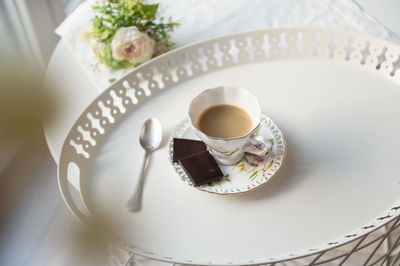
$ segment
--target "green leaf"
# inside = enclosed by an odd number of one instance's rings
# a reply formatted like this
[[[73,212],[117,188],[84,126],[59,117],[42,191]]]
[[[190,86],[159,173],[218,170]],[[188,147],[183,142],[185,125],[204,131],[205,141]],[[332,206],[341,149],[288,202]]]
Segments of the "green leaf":
[[[157,12],[159,4],[150,4],[148,5],[141,5],[141,7],[140,12],[141,12],[145,19],[153,19],[155,16]]]
[[[108,60],[112,59],[112,50],[110,46],[106,46],[105,48],[104,46],[103,52],[104,60]]]
[[[110,78],[108,81],[111,83],[115,82],[116,80],[116,78]]]
[[[230,156],[231,156],[239,150],[239,148],[236,149],[227,155]]]
[[[256,176],[257,178],[258,172],[258,170],[256,171],[249,177],[250,181],[252,181]]]
[[[99,29],[101,28],[102,24],[102,22],[100,18],[99,17],[95,17],[92,22],[94,28]]]
[[[252,178],[250,180],[251,183],[254,179],[255,181],[255,178],[259,175],[257,174]]]
[[[108,29],[107,29],[102,33],[100,38],[102,39],[100,40],[104,40],[109,39],[107,38],[111,35],[111,31]]]
[[[125,4],[129,9],[133,7],[137,4],[141,4],[142,1],[129,0],[125,0]]]
[[[111,70],[114,71],[122,69],[125,69],[129,67],[130,66],[131,66],[130,62],[126,60],[117,60],[113,59],[113,63],[111,67]]]
[[[116,20],[116,24],[118,24],[120,26],[126,26],[129,24],[122,18],[120,18]]]
[[[275,160],[271,160],[271,162],[264,168],[263,172],[265,172],[269,169],[270,169],[274,161]]]

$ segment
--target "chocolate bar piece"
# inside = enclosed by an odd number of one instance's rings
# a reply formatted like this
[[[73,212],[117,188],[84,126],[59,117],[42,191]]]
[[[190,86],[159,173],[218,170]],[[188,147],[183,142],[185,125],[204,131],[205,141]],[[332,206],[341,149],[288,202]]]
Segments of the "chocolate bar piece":
[[[177,162],[182,159],[184,159],[184,158],[195,154],[207,150],[205,143],[201,141],[192,140],[188,139],[184,139],[174,138],[173,143],[173,162]]]
[[[178,161],[194,185],[197,186],[220,179],[223,175],[218,165],[215,160],[208,151],[201,152],[180,160]]]

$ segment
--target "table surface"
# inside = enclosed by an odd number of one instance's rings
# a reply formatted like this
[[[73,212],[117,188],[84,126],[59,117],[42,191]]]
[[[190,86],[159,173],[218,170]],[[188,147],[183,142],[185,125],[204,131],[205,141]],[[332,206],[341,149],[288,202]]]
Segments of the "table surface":
[[[101,92],[93,84],[86,75],[77,59],[71,52],[64,42],[60,41],[55,50],[50,60],[45,79],[45,83],[50,89],[55,88],[50,85],[59,81],[63,82],[62,86],[58,86],[54,93],[57,100],[58,100],[59,112],[56,119],[46,124],[44,128],[46,139],[48,145],[52,156],[56,162],[58,162],[64,140],[74,122],[79,116],[91,101],[95,99]],[[400,9],[400,1],[392,0],[377,1],[369,0],[360,0],[359,3],[366,11],[374,16],[396,34],[400,35],[400,21],[395,11]]]

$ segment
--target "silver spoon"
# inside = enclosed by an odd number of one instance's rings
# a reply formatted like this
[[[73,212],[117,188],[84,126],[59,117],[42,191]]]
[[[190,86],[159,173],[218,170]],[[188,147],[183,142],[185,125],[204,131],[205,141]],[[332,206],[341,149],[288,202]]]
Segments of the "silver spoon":
[[[151,119],[146,120],[142,127],[140,131],[140,143],[144,150],[145,148],[145,158],[143,163],[142,170],[140,176],[135,185],[134,189],[125,204],[126,208],[130,211],[138,211],[141,206],[141,193],[143,185],[143,181],[146,174],[152,152],[159,147],[162,139],[162,130],[161,125],[158,119],[154,118],[149,118]]]

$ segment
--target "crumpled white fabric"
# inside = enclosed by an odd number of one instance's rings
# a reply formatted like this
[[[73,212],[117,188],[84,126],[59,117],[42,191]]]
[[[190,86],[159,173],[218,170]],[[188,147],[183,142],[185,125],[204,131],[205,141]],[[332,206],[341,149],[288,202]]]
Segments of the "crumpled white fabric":
[[[170,16],[181,24],[172,34],[172,39],[177,47],[212,38],[244,31],[270,28],[287,27],[307,27],[328,28],[349,30],[372,35],[400,44],[400,38],[394,34],[371,16],[367,14],[354,2],[350,0],[254,0],[250,1],[240,0],[176,0],[172,1],[164,0],[155,1],[149,0],[149,2],[160,2],[160,10],[166,18]],[[87,0],[77,7],[69,17],[57,28],[56,32],[68,46],[81,63],[83,68],[99,90],[99,93],[111,85],[108,80],[112,78],[118,78],[127,73],[123,71],[111,72],[104,66],[95,67],[96,61],[90,47],[79,37],[80,32],[91,27],[91,19],[94,15],[91,6],[97,0]],[[159,262],[138,256],[134,256],[114,247],[110,247],[110,262],[115,265],[168,265],[168,263]]]
[[[400,38],[393,34],[388,29],[366,13],[354,2],[350,0],[254,0],[250,1],[240,0],[176,0],[172,1],[164,0],[150,0],[149,2],[160,2],[160,10],[165,17],[170,16],[181,24],[172,34],[172,39],[178,47],[183,45],[229,34],[251,30],[284,27],[305,27],[334,28],[354,31],[369,34],[392,41],[400,43]],[[103,92],[110,84],[109,79],[118,78],[127,73],[124,71],[111,72],[103,65],[96,66],[97,62],[90,46],[80,37],[80,33],[91,27],[91,18],[95,15],[91,7],[96,0],[87,0],[77,7],[55,31],[67,45],[82,64],[83,68],[99,90]]]

